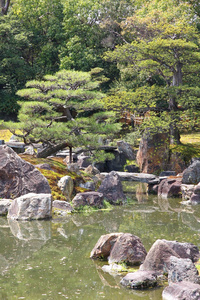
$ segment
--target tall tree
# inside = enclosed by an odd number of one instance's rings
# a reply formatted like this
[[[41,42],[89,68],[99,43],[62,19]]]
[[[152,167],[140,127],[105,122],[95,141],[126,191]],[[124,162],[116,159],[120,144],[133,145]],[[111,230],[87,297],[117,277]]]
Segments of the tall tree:
[[[76,146],[81,147],[86,150],[96,150],[102,145],[102,141],[112,137],[120,129],[120,125],[113,122],[112,114],[102,111],[102,105],[99,100],[105,95],[98,91],[99,81],[93,80],[90,74],[86,72],[70,71],[63,70],[51,75],[46,75],[42,81],[28,81],[25,89],[18,91],[18,95],[26,99],[26,101],[21,103],[21,109],[19,113],[19,123],[13,124],[5,124],[16,135],[16,128],[23,133],[17,135],[22,137],[26,144],[42,142],[44,146],[44,151],[38,153],[38,156],[44,157],[68,146],[71,149]]]
[[[6,15],[8,11],[10,4],[10,0],[4,1],[6,0],[0,0],[1,12],[2,15]]]
[[[171,143],[180,143],[179,131],[177,125],[179,123],[181,114],[185,114],[191,117],[191,113],[199,110],[199,103],[200,91],[199,87],[192,86],[192,81],[188,82],[189,76],[193,75],[197,75],[200,69],[200,56],[198,40],[199,36],[197,30],[195,17],[191,12],[190,5],[183,3],[175,6],[175,1],[153,1],[149,3],[138,10],[134,16],[126,19],[122,24],[124,38],[126,42],[124,45],[116,47],[114,51],[106,54],[106,58],[117,62],[121,67],[125,66],[137,72],[138,76],[146,78],[146,85],[135,90],[132,97],[136,107],[140,98],[139,110],[156,112],[161,121],[161,115],[165,116],[166,124],[170,128],[171,136]],[[161,79],[161,87],[156,86],[156,76]]]

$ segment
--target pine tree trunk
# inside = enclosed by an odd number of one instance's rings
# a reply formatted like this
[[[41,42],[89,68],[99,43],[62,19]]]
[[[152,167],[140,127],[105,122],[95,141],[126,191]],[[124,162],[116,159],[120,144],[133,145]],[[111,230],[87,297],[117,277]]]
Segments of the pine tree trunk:
[[[175,115],[170,125],[170,144],[181,144],[180,139],[180,135],[179,130],[177,127],[177,119]],[[177,68],[175,72],[173,74],[172,86],[178,86],[182,85],[182,65],[181,63],[177,63]],[[169,109],[172,114],[178,110],[177,103],[175,97],[171,97],[169,100]]]
[[[64,143],[57,145],[50,145],[46,147],[37,153],[37,157],[40,158],[46,158],[46,157],[51,155],[69,146],[69,144],[65,142]]]

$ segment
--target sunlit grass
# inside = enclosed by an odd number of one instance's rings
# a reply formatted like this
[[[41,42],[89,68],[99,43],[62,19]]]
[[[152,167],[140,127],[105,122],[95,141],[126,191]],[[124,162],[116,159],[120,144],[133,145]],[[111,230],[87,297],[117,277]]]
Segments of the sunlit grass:
[[[195,133],[186,134],[182,134],[181,137],[181,142],[184,144],[190,143],[193,144],[200,145],[200,132],[193,132]]]

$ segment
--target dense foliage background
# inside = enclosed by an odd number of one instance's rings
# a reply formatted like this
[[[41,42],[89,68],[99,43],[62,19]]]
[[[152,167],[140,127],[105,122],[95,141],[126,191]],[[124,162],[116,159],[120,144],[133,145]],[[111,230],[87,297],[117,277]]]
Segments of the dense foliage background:
[[[199,113],[200,84],[199,80],[200,62],[199,41],[200,35],[200,5],[198,1],[158,0],[99,0],[78,0],[74,1],[66,0],[26,0],[7,1],[1,0],[0,33],[0,113],[1,119],[17,118],[20,107],[24,101],[35,100],[30,97],[25,97],[17,91],[25,88],[26,82],[34,79],[40,81],[44,75],[52,75],[62,69],[89,72],[95,68],[94,74],[100,83],[96,88],[96,92],[100,91],[104,93],[103,99],[95,99],[101,102],[101,110],[115,112],[116,118],[126,117],[130,121],[126,122],[132,126],[128,131],[136,131],[138,117],[143,119],[141,130],[147,127],[153,130],[171,130],[172,142],[179,143],[179,134],[181,130],[193,130],[198,129]],[[24,113],[21,109],[19,117]]]

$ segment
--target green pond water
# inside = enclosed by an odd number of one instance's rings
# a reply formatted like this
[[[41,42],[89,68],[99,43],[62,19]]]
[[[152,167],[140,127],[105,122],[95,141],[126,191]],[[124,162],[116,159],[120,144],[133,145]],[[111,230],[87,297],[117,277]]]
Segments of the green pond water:
[[[59,218],[48,221],[39,221],[25,222],[9,221],[5,218],[0,218],[0,300],[26,299],[35,300],[45,299],[49,300],[54,299],[91,299],[126,300],[132,299],[137,300],[142,299],[161,300],[163,287],[142,291],[128,290],[120,285],[120,280],[124,275],[113,275],[103,272],[101,268],[106,262],[93,261],[89,257],[92,249],[101,235],[113,232],[128,232],[140,237],[147,251],[157,239],[165,239],[192,242],[200,248],[200,206],[186,207],[180,204],[181,199],[170,199],[164,200],[147,196],[145,190],[145,185],[137,185],[130,182],[129,187],[125,186],[125,190],[129,191],[128,196],[131,202],[127,205],[115,207],[110,211],[100,211],[87,214],[73,214],[63,218]]]

